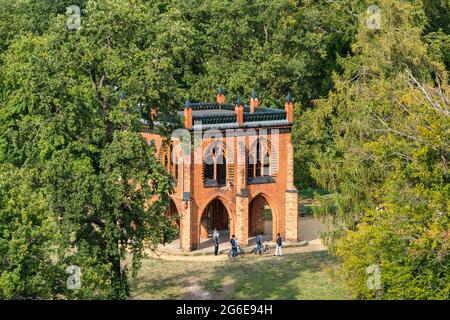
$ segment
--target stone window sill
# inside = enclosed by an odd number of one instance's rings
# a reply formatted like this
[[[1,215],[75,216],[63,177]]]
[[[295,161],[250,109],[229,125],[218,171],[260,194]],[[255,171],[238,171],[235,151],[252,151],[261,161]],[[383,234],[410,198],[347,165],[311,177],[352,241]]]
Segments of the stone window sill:
[[[250,184],[260,184],[275,183],[276,181],[274,177],[270,176],[259,176],[261,177],[249,178],[247,179],[247,183]]]
[[[203,184],[205,188],[211,188],[226,187],[226,184],[219,184],[216,180],[210,179],[204,179],[204,180]]]

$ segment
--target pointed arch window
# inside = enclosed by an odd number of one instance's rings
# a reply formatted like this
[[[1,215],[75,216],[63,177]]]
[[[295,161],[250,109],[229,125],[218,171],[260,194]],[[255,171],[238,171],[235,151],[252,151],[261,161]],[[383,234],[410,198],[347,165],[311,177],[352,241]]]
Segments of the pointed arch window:
[[[272,182],[273,178],[271,175],[271,153],[270,146],[266,140],[261,138],[259,138],[252,143],[249,149],[247,161],[247,177],[250,183],[253,182]]]
[[[204,154],[203,162],[204,178],[204,185],[208,187],[211,186],[225,186],[227,182],[227,159],[226,155],[225,148],[222,142],[218,141],[211,144],[206,150]]]

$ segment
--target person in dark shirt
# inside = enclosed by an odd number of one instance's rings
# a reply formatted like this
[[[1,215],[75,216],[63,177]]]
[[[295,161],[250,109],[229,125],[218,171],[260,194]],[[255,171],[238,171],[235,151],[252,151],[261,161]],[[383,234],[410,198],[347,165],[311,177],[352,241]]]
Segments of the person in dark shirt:
[[[233,234],[231,239],[230,242],[232,250],[233,256],[234,257],[238,256],[237,255],[237,243],[235,237],[235,235]]]
[[[277,256],[281,256],[282,254],[282,239],[280,233],[277,234],[276,242],[276,246],[275,255]]]
[[[259,253],[262,249],[263,241],[263,237],[262,233],[259,233],[256,239],[256,253]]]

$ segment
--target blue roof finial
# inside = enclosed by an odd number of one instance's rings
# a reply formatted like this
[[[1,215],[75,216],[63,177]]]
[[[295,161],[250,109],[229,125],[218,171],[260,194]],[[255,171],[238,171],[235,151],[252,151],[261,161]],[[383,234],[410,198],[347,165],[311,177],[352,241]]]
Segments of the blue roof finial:
[[[243,104],[242,100],[240,96],[238,96],[236,101],[236,105],[242,105]]]
[[[184,105],[186,107],[184,108],[190,107],[191,103],[189,99],[187,99]]]
[[[292,97],[290,92],[289,91],[286,97],[286,102],[292,102]]]
[[[218,95],[224,94],[224,91],[221,84],[218,89]]]
[[[257,94],[255,89],[253,89],[252,92],[251,96],[253,100],[254,99],[257,99]]]

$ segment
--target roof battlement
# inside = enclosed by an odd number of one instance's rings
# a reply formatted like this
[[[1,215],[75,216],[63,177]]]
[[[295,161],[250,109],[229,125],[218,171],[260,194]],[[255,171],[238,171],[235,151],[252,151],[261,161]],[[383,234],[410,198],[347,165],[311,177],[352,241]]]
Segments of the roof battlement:
[[[221,129],[240,127],[251,127],[272,126],[289,125],[287,118],[287,114],[286,110],[264,107],[255,108],[252,112],[249,105],[242,105],[243,124],[238,125],[238,112],[237,108],[241,102],[237,101],[236,105],[228,103],[229,104],[221,104],[210,102],[205,103],[201,102],[194,103],[188,102],[184,104],[184,111],[179,111],[178,116],[189,116],[186,110],[190,108],[192,111],[192,121],[193,127],[197,127],[200,125],[206,129],[214,128]]]
[[[184,127],[188,129],[223,129],[270,127],[288,126],[292,126],[293,113],[293,104],[291,95],[288,94],[284,110],[268,107],[259,107],[259,102],[255,89],[252,92],[250,105],[245,104],[239,96],[234,103],[225,103],[224,90],[220,86],[218,93],[216,102],[192,102],[188,99],[184,104],[184,108],[176,113],[182,119],[184,119]]]

